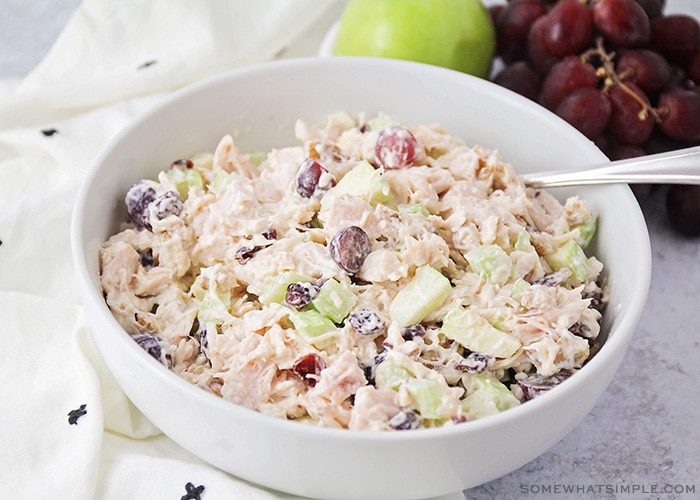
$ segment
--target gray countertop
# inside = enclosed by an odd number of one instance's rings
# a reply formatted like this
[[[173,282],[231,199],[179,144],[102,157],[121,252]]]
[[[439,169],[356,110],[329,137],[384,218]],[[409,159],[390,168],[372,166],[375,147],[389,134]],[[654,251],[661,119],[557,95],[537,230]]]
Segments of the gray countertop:
[[[608,390],[585,419],[568,435],[549,451],[511,474],[464,492],[468,499],[504,498],[700,498],[700,377],[698,368],[700,356],[700,238],[690,239],[679,236],[671,230],[665,211],[665,189],[661,187],[640,200],[649,227],[653,254],[652,283],[647,305],[631,346]],[[32,69],[46,53],[72,13],[80,4],[80,0],[0,0],[0,78],[20,78]]]

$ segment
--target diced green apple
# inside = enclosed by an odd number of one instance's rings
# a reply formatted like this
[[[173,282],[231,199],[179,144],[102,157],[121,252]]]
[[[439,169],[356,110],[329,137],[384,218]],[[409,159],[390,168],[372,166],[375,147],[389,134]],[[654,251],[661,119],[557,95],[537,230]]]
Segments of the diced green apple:
[[[376,387],[381,389],[386,388],[390,388],[394,390],[398,389],[402,382],[408,379],[415,378],[415,375],[406,368],[395,363],[389,360],[384,360],[375,368],[375,383]]]
[[[518,235],[514,245],[515,250],[529,252],[534,252],[536,251],[534,247],[531,243],[531,239],[530,234],[526,230],[522,230]]]
[[[211,189],[217,194],[219,194],[226,190],[226,189],[231,182],[231,175],[224,170],[218,170],[215,174],[211,185]]]
[[[489,282],[497,284],[504,284],[510,277],[512,273],[512,262],[510,257],[499,245],[483,245],[466,253],[465,256],[472,270],[481,276]]]
[[[445,394],[445,387],[436,380],[414,378],[408,380],[404,385],[412,397],[414,406],[423,418],[433,419],[446,418],[450,415],[440,411]]]
[[[465,416],[470,419],[476,419],[495,414],[504,411],[520,404],[520,402],[508,389],[505,385],[495,378],[484,374],[472,375],[472,390],[462,401],[462,405],[465,412]]]
[[[311,304],[317,311],[330,319],[335,323],[340,323],[356,305],[358,300],[354,293],[342,284],[333,278],[329,278],[321,287],[319,291],[312,300]]]
[[[544,258],[555,272],[565,267],[570,269],[575,279],[582,282],[586,279],[590,270],[588,259],[580,245],[574,240],[569,240],[552,253]]]
[[[419,203],[413,204],[402,204],[398,205],[398,211],[402,213],[415,214],[419,214],[427,217],[431,214],[424,205]]]
[[[370,204],[385,203],[390,201],[394,198],[391,193],[389,184],[382,178],[382,172],[374,167],[368,161],[363,160],[345,174],[331,191],[333,194],[347,194],[357,196],[367,200]]]
[[[267,285],[267,286],[259,297],[259,301],[263,304],[268,305],[272,303],[284,303],[288,287],[291,283],[306,282],[310,282],[314,281],[313,278],[292,272],[286,272],[276,277],[270,284]]]
[[[192,187],[203,187],[203,179],[199,171],[194,168],[187,168],[173,167],[167,172],[167,176],[176,186],[179,195],[182,200],[186,200],[188,196],[189,190]]]
[[[391,302],[389,310],[390,318],[401,325],[406,326],[419,323],[429,315],[440,307],[451,294],[452,288],[449,279],[429,265],[424,265],[417,268],[411,281],[399,291]]]
[[[597,230],[597,226],[598,218],[597,214],[592,214],[589,220],[573,227],[579,230],[579,236],[576,241],[582,249],[585,249],[590,243],[594,237]]]
[[[302,334],[313,344],[320,348],[328,347],[335,342],[335,337],[317,339],[315,338],[333,331],[337,329],[336,325],[327,317],[317,311],[309,309],[304,311],[297,311],[290,313],[289,317],[296,330]]]
[[[202,323],[208,323],[223,324],[230,316],[229,310],[230,304],[230,293],[216,293],[211,290],[206,290],[202,297],[198,313],[198,320]]]
[[[496,328],[478,314],[461,306],[452,309],[446,314],[441,329],[441,333],[472,351],[497,358],[506,358],[511,356],[520,348],[521,344],[519,340],[513,336]]]
[[[530,287],[530,284],[525,280],[519,277],[512,285],[510,293],[510,297],[518,301],[522,294],[526,289]]]

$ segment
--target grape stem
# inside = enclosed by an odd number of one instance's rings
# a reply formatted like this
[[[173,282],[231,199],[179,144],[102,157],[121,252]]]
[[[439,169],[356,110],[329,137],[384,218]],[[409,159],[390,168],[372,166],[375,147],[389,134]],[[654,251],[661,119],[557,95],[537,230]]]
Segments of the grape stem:
[[[580,58],[585,63],[596,66],[595,62],[598,62],[596,73],[598,77],[602,82],[601,92],[608,96],[609,91],[612,86],[617,85],[625,92],[638,102],[642,109],[638,115],[640,120],[646,120],[649,115],[657,122],[661,122],[668,114],[668,109],[664,108],[655,108],[651,106],[627,85],[625,84],[624,80],[631,76],[631,72],[623,72],[618,74],[615,68],[614,60],[616,53],[611,51],[609,52],[605,49],[603,37],[597,37],[595,43],[595,47],[589,49],[581,54]]]

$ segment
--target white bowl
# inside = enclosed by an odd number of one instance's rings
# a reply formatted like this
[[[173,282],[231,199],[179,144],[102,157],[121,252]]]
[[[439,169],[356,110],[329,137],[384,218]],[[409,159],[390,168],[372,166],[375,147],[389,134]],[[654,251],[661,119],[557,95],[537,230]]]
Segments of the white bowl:
[[[383,111],[412,124],[439,123],[467,142],[499,150],[521,172],[572,167],[607,160],[597,148],[565,122],[526,99],[486,81],[441,68],[396,60],[352,58],[313,58],[270,63],[238,70],[186,88],[137,119],[110,142],[99,158],[81,190],[74,210],[72,245],[84,303],[93,327],[94,339],[109,369],[130,399],[163,432],[186,449],[222,470],[270,488],[305,496],[323,498],[421,498],[450,493],[473,487],[513,471],[545,452],[567,434],[587,414],[611,380],[629,344],[646,299],[650,278],[650,245],[643,216],[630,189],[621,185],[553,191],[558,197],[578,193],[601,218],[595,253],[606,265],[611,300],[604,316],[603,332],[608,338],[599,353],[574,376],[544,395],[501,414],[452,427],[401,432],[357,432],[315,427],[266,416],[230,403],[201,390],[155,362],[119,326],[103,300],[98,279],[98,248],[123,219],[122,197],[136,180],[152,176],[174,159],[213,149],[222,135],[235,132],[238,146],[244,150],[265,150],[294,143],[293,124],[298,117],[320,125],[328,114],[338,111],[377,113]]]

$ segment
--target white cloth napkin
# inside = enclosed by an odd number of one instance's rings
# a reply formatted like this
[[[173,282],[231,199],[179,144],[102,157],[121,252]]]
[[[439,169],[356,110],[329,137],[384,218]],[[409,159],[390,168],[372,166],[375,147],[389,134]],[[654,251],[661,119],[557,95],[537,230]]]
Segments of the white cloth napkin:
[[[23,81],[0,81],[0,308],[4,350],[0,370],[0,484],[5,496],[21,499],[178,499],[199,486],[201,499],[272,499],[292,497],[247,483],[206,464],[163,436],[127,399],[104,366],[93,345],[76,286],[70,251],[70,214],[77,189],[104,143],[131,119],[177,88],[226,70],[281,57],[313,54],[343,0],[292,0],[132,0],[128,2],[85,0],[42,62]],[[443,499],[462,499],[461,492]]]

